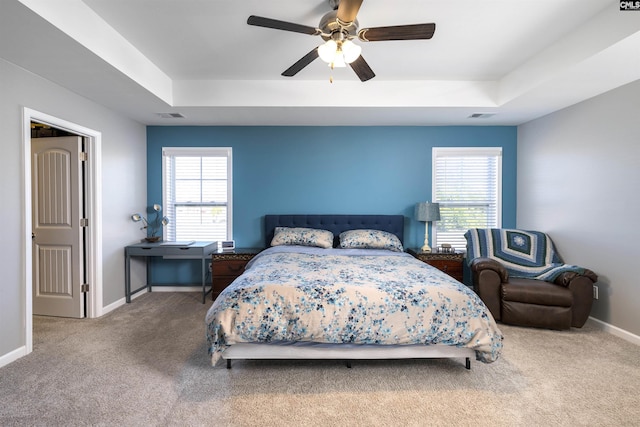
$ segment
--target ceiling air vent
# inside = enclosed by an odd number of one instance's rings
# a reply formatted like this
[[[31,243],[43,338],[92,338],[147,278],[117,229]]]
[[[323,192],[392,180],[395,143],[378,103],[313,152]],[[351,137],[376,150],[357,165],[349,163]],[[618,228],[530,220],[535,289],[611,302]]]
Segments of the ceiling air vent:
[[[170,119],[175,118],[184,118],[184,116],[182,114],[178,113],[157,113],[158,116],[162,118]]]
[[[495,115],[495,113],[472,113],[468,118],[476,119],[483,118],[487,118],[491,117]]]

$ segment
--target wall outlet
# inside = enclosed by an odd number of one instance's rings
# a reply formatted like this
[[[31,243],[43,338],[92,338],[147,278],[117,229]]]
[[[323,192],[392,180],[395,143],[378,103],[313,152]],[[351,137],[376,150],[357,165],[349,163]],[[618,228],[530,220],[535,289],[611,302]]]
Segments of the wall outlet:
[[[593,297],[596,301],[599,297],[599,291],[598,286],[594,284],[593,287]]]

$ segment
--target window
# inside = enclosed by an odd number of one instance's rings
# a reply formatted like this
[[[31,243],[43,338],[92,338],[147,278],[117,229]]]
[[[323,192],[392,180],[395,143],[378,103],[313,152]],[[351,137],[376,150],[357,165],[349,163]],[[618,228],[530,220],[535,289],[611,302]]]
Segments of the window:
[[[502,151],[501,147],[479,148],[444,148],[434,147],[432,152],[433,166],[433,201],[440,203],[441,220],[434,223],[433,240],[435,247],[443,243],[449,243],[457,250],[466,250],[464,234],[470,228],[501,228],[502,172]]]
[[[165,240],[172,241],[194,240],[207,241],[232,240],[232,173],[231,148],[176,148],[164,147],[163,152],[163,200],[164,214],[171,220],[165,229]]]

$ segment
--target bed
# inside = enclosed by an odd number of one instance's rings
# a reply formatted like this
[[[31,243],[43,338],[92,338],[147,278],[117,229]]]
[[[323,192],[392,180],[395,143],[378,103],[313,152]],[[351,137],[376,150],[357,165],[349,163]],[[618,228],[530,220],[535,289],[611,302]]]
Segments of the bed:
[[[344,359],[350,368],[352,359],[461,358],[469,370],[471,358],[487,363],[497,360],[502,350],[502,335],[486,306],[472,290],[446,274],[420,261],[403,251],[404,215],[265,215],[265,249],[249,262],[244,273],[222,292],[208,311],[205,319],[208,349],[212,365],[217,366],[226,360],[228,369],[233,359]]]

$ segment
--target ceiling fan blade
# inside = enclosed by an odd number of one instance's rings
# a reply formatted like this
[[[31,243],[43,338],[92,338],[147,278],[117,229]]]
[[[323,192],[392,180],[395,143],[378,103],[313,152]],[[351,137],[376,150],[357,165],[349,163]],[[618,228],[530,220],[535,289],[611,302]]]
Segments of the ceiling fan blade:
[[[282,73],[282,76],[291,77],[295,75],[305,67],[315,60],[319,56],[317,47],[311,51],[304,56],[290,67]]]
[[[262,27],[281,30],[294,32],[306,34],[311,35],[316,35],[320,33],[316,28],[309,26],[277,20],[253,15],[252,15],[247,19],[247,24]]]
[[[421,24],[365,28],[358,31],[358,38],[363,41],[376,41],[405,40],[428,39],[433,37],[436,27],[435,23],[428,23],[424,24]]]
[[[355,21],[358,12],[364,0],[340,0],[337,13],[337,18],[341,21],[345,23],[349,23]]]
[[[375,74],[361,55],[357,59],[349,64],[353,70],[362,82],[372,79],[375,75]]]

